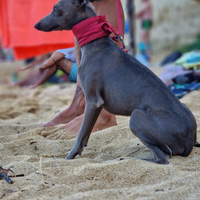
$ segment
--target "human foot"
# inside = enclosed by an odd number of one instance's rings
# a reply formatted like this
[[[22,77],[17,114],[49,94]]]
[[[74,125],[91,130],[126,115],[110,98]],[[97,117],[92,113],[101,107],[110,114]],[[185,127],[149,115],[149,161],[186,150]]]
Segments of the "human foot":
[[[46,130],[43,129],[39,134],[40,135],[47,138],[48,139],[54,140],[59,139],[61,140],[66,139],[64,140],[75,138],[76,136],[76,135],[72,133],[74,132],[68,133],[70,132],[66,132],[66,130],[61,127],[53,127],[49,130],[44,131]]]
[[[83,119],[83,115],[80,115],[65,125],[49,131],[43,131],[39,134],[49,139],[54,139],[52,140],[61,139],[68,139],[72,137],[76,137],[78,135],[81,125]],[[104,110],[102,110],[98,119],[93,128],[92,132],[100,131],[101,130],[117,125],[115,116],[111,114]]]
[[[55,117],[55,118],[48,122],[43,125],[45,127],[52,127],[61,124],[65,124],[69,122],[78,116],[82,115],[84,111],[85,105],[85,98],[82,90],[77,84],[77,86],[74,98],[71,104],[67,109],[63,111]]]
[[[46,137],[48,139],[56,140],[58,139],[62,140],[65,139],[69,139],[69,137],[76,137],[78,134],[83,117],[83,115],[81,115],[72,120],[70,122],[63,126],[59,127],[56,129],[48,131],[42,131],[40,135]]]

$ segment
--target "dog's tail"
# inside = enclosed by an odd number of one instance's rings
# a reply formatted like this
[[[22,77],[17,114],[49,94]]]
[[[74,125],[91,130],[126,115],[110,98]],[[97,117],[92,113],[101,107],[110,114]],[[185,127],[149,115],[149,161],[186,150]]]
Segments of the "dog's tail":
[[[197,131],[195,132],[195,135],[194,135],[195,137],[194,137],[194,147],[200,147],[200,143],[199,142],[197,142]],[[196,129],[197,130],[197,129]]]

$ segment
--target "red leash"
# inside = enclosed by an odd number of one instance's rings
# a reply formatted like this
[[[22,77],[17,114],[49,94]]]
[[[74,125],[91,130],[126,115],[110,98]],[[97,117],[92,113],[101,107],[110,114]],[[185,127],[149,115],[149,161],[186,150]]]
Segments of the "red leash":
[[[106,21],[106,17],[104,16],[97,16],[90,18],[83,21],[73,26],[72,30],[74,34],[77,39],[79,44],[81,47],[88,43],[92,41],[109,35],[112,33],[116,34],[115,35],[115,36],[111,38],[115,41],[120,41],[121,45],[123,50],[127,52],[125,49],[123,41],[123,38],[119,32],[110,24]]]
[[[118,27],[119,31],[124,38],[122,26],[121,15],[121,1],[119,0],[117,0],[117,6],[118,20]]]
[[[125,49],[124,40],[123,41],[124,33],[123,35],[124,32],[122,27],[121,14],[121,0],[117,0],[117,7],[118,21],[118,29],[121,35],[121,41],[120,45],[122,49]],[[127,49],[126,52],[128,52]]]

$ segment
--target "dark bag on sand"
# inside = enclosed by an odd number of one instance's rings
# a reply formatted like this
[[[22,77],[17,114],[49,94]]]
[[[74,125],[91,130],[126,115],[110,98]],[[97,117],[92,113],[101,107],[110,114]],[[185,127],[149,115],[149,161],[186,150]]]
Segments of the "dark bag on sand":
[[[182,54],[180,51],[175,51],[171,53],[163,59],[163,61],[159,64],[162,66],[163,66],[170,63],[174,62],[183,55]]]

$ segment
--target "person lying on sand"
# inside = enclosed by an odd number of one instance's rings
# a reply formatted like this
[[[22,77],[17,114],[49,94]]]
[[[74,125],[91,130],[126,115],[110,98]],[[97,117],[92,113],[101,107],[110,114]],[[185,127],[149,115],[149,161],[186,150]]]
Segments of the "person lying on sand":
[[[12,83],[12,85],[15,85],[23,87],[35,88],[41,85],[48,80],[52,81],[51,80],[53,75],[58,74],[56,69],[59,69],[68,75],[68,79],[73,82],[76,82],[77,78],[77,70],[76,59],[75,48],[69,48],[67,49],[63,49],[55,51],[49,58],[45,60],[41,66],[40,65],[39,70],[36,70],[27,75],[27,77],[20,81]],[[40,64],[40,55],[36,60],[31,63],[26,67],[22,69],[18,69],[17,71],[22,71],[35,67],[39,62]]]

